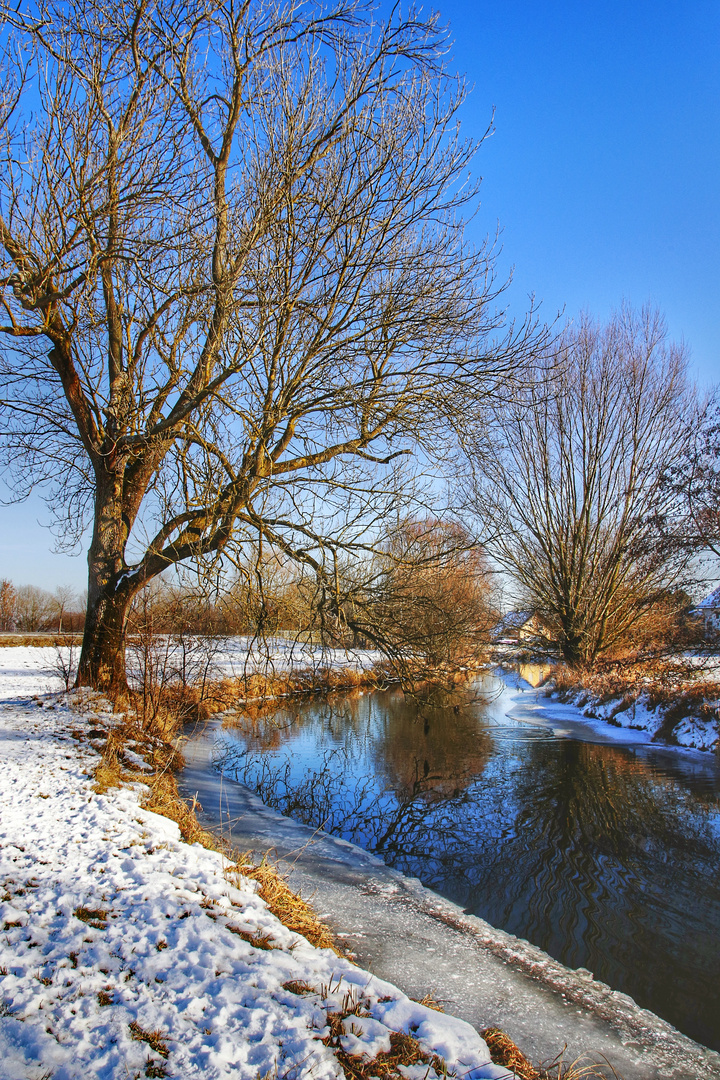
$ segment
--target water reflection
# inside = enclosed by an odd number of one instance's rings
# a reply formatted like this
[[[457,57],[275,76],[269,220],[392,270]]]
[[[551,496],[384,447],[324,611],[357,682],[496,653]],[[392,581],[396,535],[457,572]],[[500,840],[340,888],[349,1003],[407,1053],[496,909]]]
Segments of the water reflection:
[[[254,723],[247,733],[226,732],[223,768],[258,792],[265,802],[302,821],[358,843],[499,927],[527,938],[570,966],[585,966],[704,1043],[720,1050],[720,926],[718,777],[697,778],[620,747],[551,737],[547,729],[512,723],[501,709],[481,702],[408,704],[399,694],[384,693],[318,703]]]
[[[527,682],[531,687],[536,688],[541,687],[549,677],[552,670],[552,665],[548,664],[526,663],[522,663],[518,665],[518,671],[520,678]]]

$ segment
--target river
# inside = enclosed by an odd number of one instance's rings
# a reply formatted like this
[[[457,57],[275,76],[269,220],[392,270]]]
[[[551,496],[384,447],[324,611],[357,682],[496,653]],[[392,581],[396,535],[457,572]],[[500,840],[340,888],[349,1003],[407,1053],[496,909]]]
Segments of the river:
[[[495,926],[525,938],[570,968],[586,968],[707,1047],[720,1049],[720,770],[715,757],[608,739],[584,725],[574,710],[550,701],[531,687],[538,673],[528,669],[514,687],[490,676],[461,692],[419,704],[404,699],[399,691],[360,693],[292,703],[270,715],[223,726],[215,766],[257,793],[266,804],[301,822],[353,842]]]

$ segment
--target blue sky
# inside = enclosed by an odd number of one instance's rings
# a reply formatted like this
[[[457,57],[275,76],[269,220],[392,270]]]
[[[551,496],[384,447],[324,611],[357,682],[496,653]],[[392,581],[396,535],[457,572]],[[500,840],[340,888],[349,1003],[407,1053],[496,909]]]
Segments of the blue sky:
[[[466,71],[474,89],[464,113],[464,129],[480,135],[495,105],[495,132],[479,153],[483,208],[478,225],[488,231],[498,221],[503,231],[502,268],[515,267],[512,306],[518,310],[529,292],[542,300],[546,319],[564,307],[568,316],[584,308],[604,319],[624,298],[637,306],[650,300],[665,313],[672,336],[688,343],[696,376],[703,382],[717,381],[720,373],[720,8],[718,0],[690,4],[603,0],[552,2],[445,0],[440,11],[449,18],[455,39],[454,54],[459,69]]]
[[[650,300],[665,313],[671,336],[688,344],[694,376],[705,385],[720,379],[720,0],[694,0],[693,4],[605,0],[561,2],[442,0],[439,11],[452,27],[454,66],[466,73],[473,90],[463,110],[463,130],[477,137],[485,130],[495,106],[495,132],[480,150],[475,167],[483,179],[481,212],[471,228],[477,238],[502,228],[501,277],[513,270],[513,283],[506,297],[512,313],[523,314],[530,292],[541,302],[543,318],[552,319],[562,308],[569,317],[584,309],[604,320],[624,299],[637,306]],[[51,554],[52,535],[36,523],[47,519],[42,502],[35,497],[23,506],[0,509],[0,576],[49,588],[64,583],[84,587],[86,559]]]

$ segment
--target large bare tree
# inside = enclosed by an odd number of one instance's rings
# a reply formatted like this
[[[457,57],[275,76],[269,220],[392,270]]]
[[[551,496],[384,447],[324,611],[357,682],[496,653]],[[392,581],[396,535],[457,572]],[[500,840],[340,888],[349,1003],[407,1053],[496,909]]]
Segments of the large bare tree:
[[[663,478],[664,494],[671,499],[669,506],[665,507],[661,525],[667,544],[692,553],[703,553],[720,558],[720,402],[717,389],[712,396],[700,403],[698,409],[690,415],[682,454],[675,455],[667,464]]]
[[[488,548],[516,582],[523,599],[545,620],[569,664],[590,663],[609,648],[632,641],[632,632],[654,601],[663,597],[683,566],[683,552],[663,541],[656,524],[670,498],[661,480],[667,463],[682,453],[689,397],[684,350],[668,343],[663,322],[657,312],[624,310],[602,328],[586,318],[568,329],[556,350],[538,365],[525,391],[498,413],[494,454],[478,439],[470,499],[488,533]]]
[[[270,547],[309,566],[331,596],[335,559],[376,540],[397,491],[398,458],[421,445],[427,457],[522,364],[528,340],[524,332],[499,338],[490,252],[466,245],[462,218],[476,209],[476,186],[467,174],[476,147],[460,138],[456,122],[464,86],[445,72],[446,36],[436,20],[411,10],[380,23],[353,0],[330,7],[302,0],[136,0],[41,3],[5,10],[0,191],[4,453],[20,495],[41,482],[69,543],[91,526],[86,628],[77,680],[119,695],[125,691],[124,637],[129,603],[146,582],[178,562],[238,559],[245,544]]]

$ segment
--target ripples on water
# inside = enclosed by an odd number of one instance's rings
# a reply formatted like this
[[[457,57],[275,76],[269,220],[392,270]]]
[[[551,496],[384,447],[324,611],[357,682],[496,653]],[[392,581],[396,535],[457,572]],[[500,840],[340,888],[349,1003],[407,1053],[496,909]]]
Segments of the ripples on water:
[[[493,924],[533,942],[570,967],[584,967],[705,1044],[720,1050],[720,775],[710,767],[696,773],[682,758],[557,736],[532,713],[531,693],[524,700],[531,723],[507,718],[508,700],[496,682],[485,682],[476,701],[441,701],[421,706],[404,701],[399,693],[362,694],[293,708],[224,732],[221,768],[260,794],[266,803],[305,823],[351,840]]]

